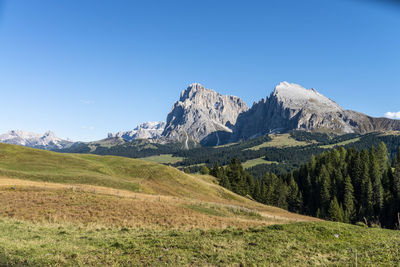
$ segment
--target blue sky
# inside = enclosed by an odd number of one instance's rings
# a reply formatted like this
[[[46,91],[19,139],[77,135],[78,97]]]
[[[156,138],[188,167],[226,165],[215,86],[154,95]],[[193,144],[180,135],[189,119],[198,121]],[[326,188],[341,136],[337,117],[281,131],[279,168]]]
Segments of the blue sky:
[[[239,96],[249,105],[267,96],[280,81],[296,82],[308,88],[314,88],[346,108],[363,112],[373,116],[383,116],[386,112],[400,112],[400,9],[393,0],[382,3],[364,0],[324,0],[226,1],[222,0],[178,1],[67,0],[61,1],[45,0],[0,0],[0,133],[13,129],[41,132],[51,130],[61,137],[87,141],[102,139],[109,132],[133,129],[139,122],[164,120],[182,90],[193,82],[198,82],[221,93]]]

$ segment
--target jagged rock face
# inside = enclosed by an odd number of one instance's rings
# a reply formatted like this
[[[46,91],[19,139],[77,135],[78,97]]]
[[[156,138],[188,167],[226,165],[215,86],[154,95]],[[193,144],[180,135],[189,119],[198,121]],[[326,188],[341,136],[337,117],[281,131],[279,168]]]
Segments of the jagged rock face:
[[[0,135],[0,142],[5,143],[25,146],[50,150],[61,149],[70,146],[73,142],[68,140],[64,140],[57,137],[53,132],[49,131],[43,134],[40,134],[23,131],[17,130],[12,130],[7,133]]]
[[[262,100],[254,105],[249,111],[239,115],[232,140],[237,140],[246,139],[275,132],[286,132],[291,130],[324,131],[332,132],[340,134],[347,133],[365,133],[374,131],[391,130],[400,130],[400,121],[393,120],[382,118],[372,118],[364,114],[352,111],[344,110],[336,103],[313,89],[306,89],[296,84],[282,82],[276,87],[274,91],[267,100]]]
[[[122,132],[114,133],[116,134],[110,133],[108,134],[108,138],[121,138],[125,140],[126,141],[132,141],[138,139],[156,139],[160,138],[162,133],[163,133],[166,123],[164,122],[146,122],[141,124],[140,124],[135,128],[131,131]]]
[[[238,115],[243,112],[248,110],[246,104],[239,98],[234,96],[222,95],[212,90],[204,88],[202,85],[196,83],[191,85],[181,93],[180,100],[176,102],[167,117],[167,123],[162,136],[169,140],[183,142],[187,142],[188,140],[215,145],[220,144],[229,137],[236,122]]]

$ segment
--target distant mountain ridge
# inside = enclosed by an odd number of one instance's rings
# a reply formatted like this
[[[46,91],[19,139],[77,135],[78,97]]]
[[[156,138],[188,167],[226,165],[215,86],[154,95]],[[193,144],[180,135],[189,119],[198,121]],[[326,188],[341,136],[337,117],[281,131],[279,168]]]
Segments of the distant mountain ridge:
[[[108,138],[121,138],[126,141],[132,141],[138,139],[157,139],[161,137],[165,127],[166,123],[164,122],[146,122],[140,124],[135,128],[131,131],[122,132],[114,133],[115,134],[111,133],[108,134]]]
[[[44,134],[40,134],[18,130],[12,130],[4,134],[0,135],[0,143],[4,143],[20,145],[29,147],[49,150],[62,149],[66,148],[72,145],[74,143],[70,140],[64,140],[56,136],[53,132],[49,131],[45,132]]]

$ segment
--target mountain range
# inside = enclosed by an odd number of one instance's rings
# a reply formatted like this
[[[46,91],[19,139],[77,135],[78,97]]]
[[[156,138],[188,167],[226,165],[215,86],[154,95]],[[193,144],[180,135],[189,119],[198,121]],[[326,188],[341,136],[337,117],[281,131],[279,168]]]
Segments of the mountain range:
[[[297,84],[285,82],[281,82],[268,97],[257,102],[249,109],[243,100],[236,96],[222,95],[197,83],[190,84],[186,89],[181,92],[179,100],[175,102],[165,122],[147,122],[139,125],[131,131],[113,133],[109,133],[105,140],[109,141],[115,139],[127,142],[143,139],[158,143],[178,142],[183,144],[184,148],[188,149],[190,143],[212,146],[245,140],[272,133],[284,133],[295,130],[341,134],[354,133],[362,134],[380,131],[400,131],[400,121],[386,118],[374,118],[359,112],[344,109],[334,101],[324,96],[314,89],[307,89]],[[52,150],[70,147],[72,142],[68,140],[62,140],[49,131],[42,135],[20,131],[11,131],[0,136],[0,142],[15,144]]]
[[[74,143],[70,140],[64,140],[56,136],[53,132],[49,131],[45,132],[44,134],[40,134],[18,130],[12,130],[4,134],[0,135],[0,142],[5,143],[19,145],[36,148],[51,150],[63,149],[69,147]]]

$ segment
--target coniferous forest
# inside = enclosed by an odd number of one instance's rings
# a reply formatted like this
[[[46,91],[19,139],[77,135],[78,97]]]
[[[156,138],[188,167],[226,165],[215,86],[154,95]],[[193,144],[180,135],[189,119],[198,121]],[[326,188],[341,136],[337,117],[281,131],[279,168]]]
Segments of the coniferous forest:
[[[267,173],[260,179],[253,178],[242,166],[238,159],[233,158],[226,167],[221,167],[216,163],[209,173],[218,178],[221,185],[241,195],[250,197],[262,203],[277,206],[291,211],[334,221],[353,223],[362,223],[371,226],[376,226],[399,229],[400,203],[400,151],[390,160],[386,145],[382,142],[376,148],[364,149],[360,151],[354,148],[347,149],[340,147],[312,157],[310,161],[294,171],[279,176],[273,173]]]

